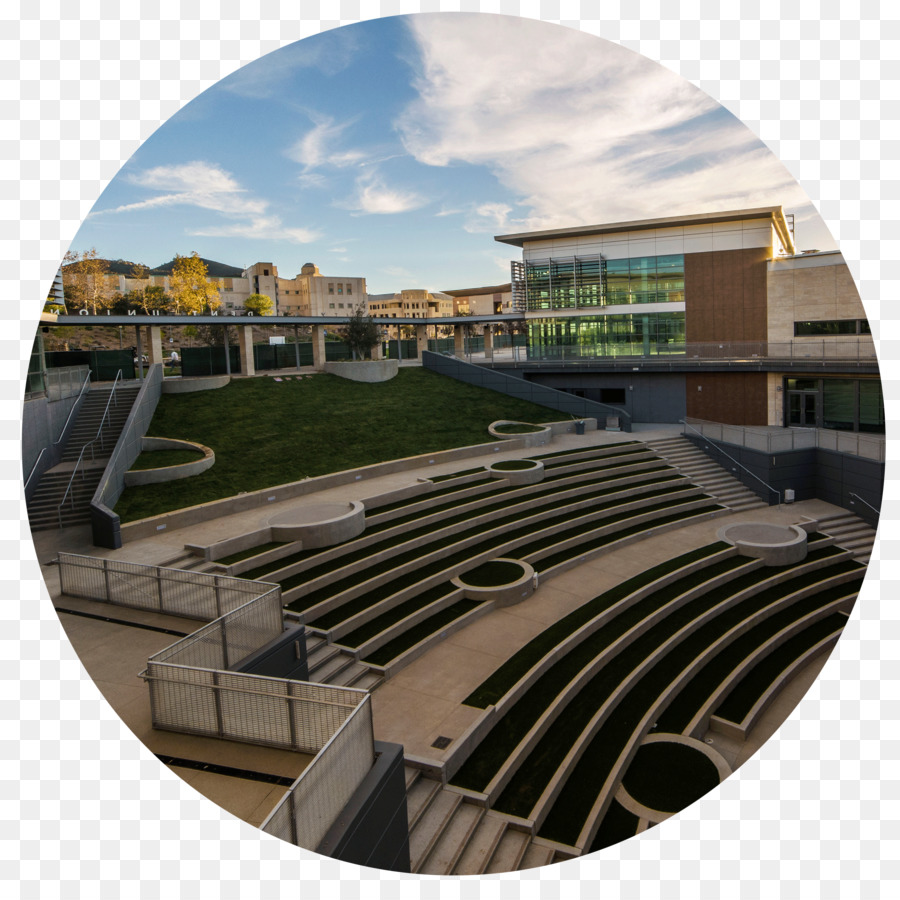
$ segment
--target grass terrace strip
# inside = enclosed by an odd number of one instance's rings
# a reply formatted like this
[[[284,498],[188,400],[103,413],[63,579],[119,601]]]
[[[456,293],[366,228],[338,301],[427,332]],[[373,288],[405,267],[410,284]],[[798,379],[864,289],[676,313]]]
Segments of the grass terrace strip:
[[[577,840],[592,807],[636,727],[664,690],[714,641],[740,622],[758,614],[767,606],[805,587],[851,570],[853,563],[837,562],[831,567],[798,575],[731,606],[683,640],[642,676],[615,707],[567,778],[564,786],[539,832],[543,837],[569,844]],[[496,808],[506,812],[528,809],[516,815],[528,815],[580,732],[573,734],[576,718],[584,727],[602,703],[596,702],[600,694],[609,696],[626,673],[632,670],[668,637],[661,622],[617,657],[616,674],[608,676],[613,685],[602,684],[607,673],[603,672],[576,697],[577,708],[570,703],[562,720],[562,727],[555,728],[541,741],[499,798]],[[688,622],[679,621],[679,628]]]
[[[439,631],[457,619],[479,606],[479,602],[468,600],[461,600],[430,617],[402,634],[369,655],[363,661],[370,664],[384,666],[429,636]]]
[[[772,576],[772,570],[762,567],[741,575],[723,585],[706,592],[673,611],[615,656],[613,664],[607,665],[568,703],[564,714],[538,743],[510,781],[495,805],[500,811],[527,817],[567,753],[595,713],[616,690],[623,679],[679,630],[697,618],[745,590],[760,586]],[[821,579],[820,571],[812,571],[760,591],[720,612],[712,622],[694,633],[709,636],[713,624],[723,632],[751,613],[800,588]],[[697,641],[693,635],[678,646],[692,647]],[[826,547],[821,558],[835,555]],[[830,569],[839,570],[840,563]],[[785,569],[804,565],[800,563]]]
[[[429,479],[432,483],[439,483],[450,480],[480,473],[486,473],[485,466],[480,466],[475,468],[466,469],[436,476],[430,476]]]
[[[846,616],[837,613],[815,623],[787,641],[753,667],[741,681],[737,687],[715,711],[716,715],[727,720],[740,724],[767,690],[772,686],[784,670],[821,640],[843,629],[847,620]]]
[[[702,667],[694,677],[685,685],[665,711],[658,717],[656,731],[672,733],[683,733],[712,692],[739,664],[797,618],[797,613],[802,607],[795,605],[758,624],[728,646]],[[823,605],[853,595],[859,587],[857,582],[842,584],[815,595],[818,604]],[[813,625],[784,643],[784,647],[802,646],[812,633]],[[809,646],[817,642],[817,637]]]
[[[612,448],[617,448],[642,444],[643,442],[635,440],[630,441],[624,441],[584,448],[579,448],[553,452],[536,456],[530,456],[529,458],[542,460],[587,453],[593,451],[598,453],[602,453]]]
[[[683,594],[721,575],[738,570],[750,564],[746,557],[732,556],[713,565],[688,574],[629,606],[575,647],[544,673],[500,719],[451,780],[457,786],[483,792],[527,733],[579,672],[637,624]],[[605,674],[607,678],[621,679],[624,673],[618,662],[620,654],[607,667],[615,671]],[[607,605],[596,610],[597,615],[633,591],[620,596],[609,597],[610,592],[600,596]],[[581,732],[579,727],[573,734],[572,741]]]
[[[272,541],[267,543],[258,545],[254,547],[214,560],[215,563],[222,565],[230,565],[261,554],[268,551],[285,545],[287,542]]]
[[[447,556],[420,567],[413,572],[400,575],[388,585],[373,590],[312,621],[316,627],[329,628],[374,604],[368,599],[376,593],[381,599],[397,591],[394,585],[409,586],[437,573],[463,564],[474,555],[519,540],[525,543],[537,531],[544,530],[572,520],[571,510],[494,535],[473,547],[469,546]],[[482,523],[442,539],[432,551],[419,546],[372,565],[356,569],[346,576],[314,591],[288,605],[293,611],[302,611],[372,578],[417,560],[436,549],[448,548],[474,537],[521,521],[521,515],[516,514]],[[582,511],[587,515],[611,510],[634,502],[634,498],[620,499],[597,505]],[[644,507],[633,514],[645,514],[667,508],[685,502],[683,498]],[[287,579],[281,583],[284,592],[309,581],[305,572]],[[682,489],[678,485],[642,494],[641,499],[658,498]],[[572,501],[560,502],[542,508],[545,513],[571,505]],[[617,518],[613,517],[606,525],[614,524]],[[349,616],[344,610],[354,610]]]
[[[614,800],[611,804],[604,819],[590,848],[590,852],[595,852],[623,841],[635,835],[640,821],[638,816],[624,808],[621,804]]]
[[[457,590],[449,581],[423,592],[373,619],[336,641],[340,645],[350,648],[358,647],[408,616],[447,596]]]
[[[703,507],[686,510],[657,518],[650,522],[636,524],[609,534],[582,541],[577,545],[559,551],[536,562],[534,566],[541,574],[573,558],[616,542],[626,537],[650,531],[684,519],[706,514],[714,510],[719,510],[724,508],[712,503],[711,498],[701,493],[689,498],[671,501],[654,508],[660,511],[686,502],[707,500],[711,503]],[[562,532],[552,536],[555,540],[547,538],[537,541],[523,549],[522,557],[527,557],[548,547],[578,535],[578,529],[573,529],[568,532]],[[645,510],[638,510],[637,515]]]
[[[492,486],[496,483],[490,476],[486,469],[482,468],[483,478],[473,481],[469,481],[462,485],[453,484],[431,491],[367,509],[367,514],[373,516],[392,511],[435,498],[451,496],[455,493],[469,489],[474,486]]]
[[[610,483],[628,477],[631,473],[619,473],[598,476],[585,481],[575,481],[579,473],[559,475],[552,478],[545,478],[543,484],[528,487],[502,486],[503,482],[490,480],[498,487],[477,497],[466,497],[427,507],[409,514],[366,528],[363,538],[443,512],[449,512],[470,503],[475,503],[488,497],[503,497],[516,491],[523,501],[552,496],[566,490]],[[510,505],[505,499],[492,504],[483,505],[404,534],[404,541],[453,525],[484,514],[505,509]],[[250,580],[265,580],[269,573],[332,551],[334,547],[321,550],[300,551],[275,562],[265,564],[238,576]],[[357,561],[398,544],[398,537],[391,537],[382,542],[349,553],[342,557],[343,564]],[[663,465],[633,473],[637,475],[657,475],[664,471],[672,471],[671,467]],[[684,479],[681,475],[673,474],[667,478],[651,478],[641,484],[665,480]],[[337,567],[333,561],[322,564],[330,571]],[[373,510],[373,515],[382,512],[384,508]],[[354,541],[348,541],[346,546],[351,546]],[[408,503],[419,502],[415,498]]]
[[[467,705],[483,708],[496,703],[535,665],[549,652],[571,634],[614,604],[664,576],[693,563],[727,549],[731,546],[724,542],[717,542],[673,558],[655,566],[617,585],[587,602],[536,636],[511,657],[473,691],[463,702]]]

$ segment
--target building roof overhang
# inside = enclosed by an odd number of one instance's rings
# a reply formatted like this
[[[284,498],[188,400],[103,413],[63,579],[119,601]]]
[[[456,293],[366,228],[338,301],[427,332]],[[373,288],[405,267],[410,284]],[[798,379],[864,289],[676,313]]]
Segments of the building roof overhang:
[[[673,227],[711,224],[750,219],[770,219],[787,254],[795,253],[793,240],[788,227],[783,208],[779,206],[715,212],[696,215],[665,217],[568,228],[546,230],[495,236],[495,240],[522,248],[529,242],[551,239],[565,239],[597,235]]]

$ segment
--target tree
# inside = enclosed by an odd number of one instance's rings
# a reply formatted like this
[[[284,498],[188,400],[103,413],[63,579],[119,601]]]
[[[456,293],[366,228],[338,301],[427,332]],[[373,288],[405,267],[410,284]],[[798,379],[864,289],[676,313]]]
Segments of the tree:
[[[246,298],[243,304],[244,310],[257,316],[271,315],[274,307],[272,300],[267,295],[261,294],[252,294]]]
[[[371,351],[380,341],[380,331],[361,300],[356,307],[347,325],[338,332],[349,348],[354,359],[358,358],[362,359],[371,355]]]
[[[206,265],[196,252],[189,257],[176,256],[169,282],[174,314],[204,313],[217,308],[220,304],[218,286],[208,280]]]
[[[94,247],[80,253],[69,250],[64,257],[64,264],[62,268],[63,278],[64,296],[68,306],[75,308],[80,307],[95,315],[101,310],[112,305],[115,300],[115,292],[107,282],[108,261],[99,257]]]
[[[139,310],[145,314],[150,314],[154,311],[165,312],[169,311],[172,304],[171,298],[166,294],[161,286],[155,285],[148,285],[140,289],[134,289],[124,294],[121,299],[121,303],[117,304],[117,312],[120,306],[123,314],[130,310]]]

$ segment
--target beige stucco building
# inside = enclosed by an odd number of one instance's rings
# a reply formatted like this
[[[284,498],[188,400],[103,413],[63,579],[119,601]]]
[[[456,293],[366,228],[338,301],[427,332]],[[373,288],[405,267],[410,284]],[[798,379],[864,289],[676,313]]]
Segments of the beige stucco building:
[[[409,318],[424,319],[453,316],[454,302],[452,297],[447,294],[439,292],[430,292],[424,289],[409,289],[390,294],[369,295],[369,311],[373,316],[391,318]]]
[[[489,315],[509,314],[517,311],[513,308],[511,283],[506,284],[474,288],[449,290],[442,292],[453,298],[454,304],[454,314]]]

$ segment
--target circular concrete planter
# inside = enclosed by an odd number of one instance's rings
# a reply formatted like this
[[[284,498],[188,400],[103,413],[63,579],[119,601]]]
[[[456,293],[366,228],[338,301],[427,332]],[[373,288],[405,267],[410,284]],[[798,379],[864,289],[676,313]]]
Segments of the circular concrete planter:
[[[268,520],[271,531],[271,541],[302,541],[304,549],[311,549],[332,546],[358,536],[365,530],[365,509],[362,503],[355,501],[330,503],[302,504],[288,511],[277,514]]]
[[[512,605],[530,596],[535,590],[534,579],[535,573],[532,566],[522,561],[504,558],[498,558],[452,579],[452,583],[458,588],[462,589],[466,598],[477,601],[493,601],[498,608]],[[499,564],[509,571],[500,573],[510,579],[501,584],[488,584],[480,583],[479,574],[488,566],[495,566]],[[495,581],[495,577],[486,580]]]
[[[720,784],[733,772],[728,763],[720,753],[700,740],[679,734],[658,733],[646,736],[640,746],[664,744],[679,745],[696,753],[701,757],[705,757],[714,769]],[[622,806],[641,818],[645,818],[654,823],[662,821],[681,810],[660,810],[641,802],[628,792],[623,780],[616,791],[616,799]],[[685,805],[689,805],[705,793],[701,790],[699,795]]]
[[[231,375],[216,375],[216,376],[167,378],[162,381],[162,393],[186,393],[216,389],[226,386],[231,381]]]
[[[506,479],[512,485],[527,485],[542,482],[545,473],[543,463],[538,460],[509,460],[507,461],[499,461],[486,467],[492,477],[498,479]],[[516,463],[516,467],[504,468],[506,463]]]
[[[739,554],[749,557],[762,559],[765,564],[771,566],[784,566],[799,562],[806,558],[808,550],[807,542],[808,538],[806,530],[797,525],[781,525],[770,523],[760,523],[747,522],[731,524],[718,530],[717,537],[721,540],[731,544],[737,548]]]
[[[383,382],[391,379],[397,375],[399,365],[399,361],[395,359],[384,359],[380,360],[338,361],[325,362],[323,370],[328,374],[332,374],[355,382],[374,383]]]
[[[201,444],[184,440],[147,437],[143,437],[141,446],[144,451],[169,450],[194,450],[203,454],[202,458],[177,465],[148,469],[129,471],[124,474],[125,487],[168,482],[194,476],[210,468],[215,463],[215,456],[212,449]]]
[[[536,447],[544,445],[550,442],[552,438],[552,429],[548,426],[536,426],[529,423],[518,422],[511,420],[499,420],[492,423],[488,429],[490,435],[495,438],[510,440],[515,439],[522,440],[525,447]],[[498,427],[511,425],[526,426],[537,430],[519,433],[507,433],[496,430]]]

